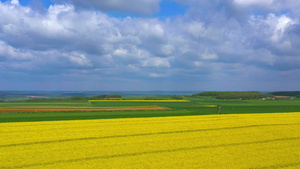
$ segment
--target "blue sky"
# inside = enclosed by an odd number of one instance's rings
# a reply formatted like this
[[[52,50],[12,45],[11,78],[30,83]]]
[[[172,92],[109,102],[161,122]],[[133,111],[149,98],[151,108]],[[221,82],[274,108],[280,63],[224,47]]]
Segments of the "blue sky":
[[[29,0],[25,1],[11,0],[0,0],[0,90],[89,90],[128,91],[169,90],[188,91],[219,90],[258,90],[263,91],[286,90],[300,90],[300,2],[296,0],[215,0],[208,1],[200,0],[127,0],[101,1],[79,0]]]
[[[124,17],[128,16],[141,17],[152,17],[150,16],[157,17],[163,19],[167,17],[180,15],[184,15],[189,6],[181,4],[173,0],[164,0],[159,2],[159,10],[150,14],[146,14],[126,12],[118,11],[119,10],[106,11],[106,12],[109,16],[116,17]],[[35,0],[19,0],[19,4],[23,6],[30,6],[32,7],[38,4],[42,5],[45,8],[49,8],[50,5],[54,5],[56,4],[54,0],[39,0],[41,1]],[[10,2],[10,0],[1,0],[1,2]],[[63,3],[69,2],[71,1],[66,1]]]

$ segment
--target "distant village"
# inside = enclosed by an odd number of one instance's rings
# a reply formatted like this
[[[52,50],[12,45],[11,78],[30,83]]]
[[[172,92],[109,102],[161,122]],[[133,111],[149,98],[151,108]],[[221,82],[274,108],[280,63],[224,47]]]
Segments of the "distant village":
[[[267,97],[259,99],[260,100],[272,100],[285,99],[293,100],[293,97],[289,96],[275,96],[273,97]]]

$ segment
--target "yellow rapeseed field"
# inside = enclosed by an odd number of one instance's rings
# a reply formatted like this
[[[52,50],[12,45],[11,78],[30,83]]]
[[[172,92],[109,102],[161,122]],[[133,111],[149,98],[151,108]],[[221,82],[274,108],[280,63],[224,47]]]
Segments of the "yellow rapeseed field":
[[[4,123],[0,124],[0,168],[300,168],[300,113],[272,113],[268,114],[215,115],[175,117],[116,119],[60,121]]]

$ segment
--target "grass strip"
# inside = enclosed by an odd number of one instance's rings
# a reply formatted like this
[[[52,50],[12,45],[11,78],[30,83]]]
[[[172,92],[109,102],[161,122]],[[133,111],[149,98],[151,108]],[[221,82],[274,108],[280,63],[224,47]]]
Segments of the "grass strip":
[[[175,102],[173,103],[182,102],[191,102],[188,100],[89,100],[89,102],[166,102],[164,103],[169,102]]]
[[[0,109],[105,109],[122,108],[143,108],[154,107],[158,107],[155,105],[150,105],[148,106],[126,106],[110,107],[63,107],[65,106],[57,107],[58,106],[52,107],[43,107],[45,106],[37,107],[0,107]]]

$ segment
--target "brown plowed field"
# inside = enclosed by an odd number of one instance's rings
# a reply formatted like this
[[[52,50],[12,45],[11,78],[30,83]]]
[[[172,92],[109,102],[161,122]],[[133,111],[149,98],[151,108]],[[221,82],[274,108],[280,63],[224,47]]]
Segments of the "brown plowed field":
[[[170,110],[170,109],[166,107],[162,107],[156,106],[158,107],[141,107],[123,108],[95,108],[83,109],[77,108],[79,109],[74,108],[70,109],[71,108],[52,108],[54,109],[48,108],[39,108],[17,109],[18,108],[10,109],[0,109],[0,112],[49,112],[71,111],[116,111],[141,110]]]

